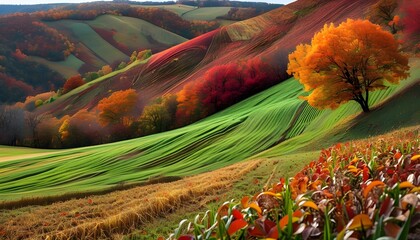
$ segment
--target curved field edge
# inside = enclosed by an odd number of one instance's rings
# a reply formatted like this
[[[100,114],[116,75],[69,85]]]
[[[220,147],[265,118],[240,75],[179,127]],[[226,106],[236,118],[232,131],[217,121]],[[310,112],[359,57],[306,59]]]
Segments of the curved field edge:
[[[60,202],[47,206],[33,206],[11,210],[0,210],[0,237],[7,239],[25,238],[38,239],[90,239],[107,238],[114,234],[130,233],[133,228],[173,211],[181,206],[206,195],[210,196],[225,192],[236,182],[245,175],[259,167],[262,161],[256,160],[236,164],[211,172],[185,178],[175,182],[145,186],[123,191],[118,191],[105,195]]]
[[[313,110],[297,97],[303,94],[302,86],[293,79],[288,80],[201,121],[186,127],[163,133],[126,141],[109,144],[61,151],[30,158],[5,161],[0,161],[0,170],[2,174],[0,181],[0,200],[16,200],[22,198],[56,195],[60,195],[71,192],[84,192],[97,191],[113,187],[119,184],[130,184],[147,181],[150,177],[159,176],[187,176],[217,169],[253,157],[262,152],[261,157],[272,157],[294,152],[305,147],[315,150],[332,143],[333,138],[319,144],[316,139],[327,136],[334,129],[346,124],[360,113],[360,107],[356,104],[348,103],[335,110]],[[410,79],[404,81],[399,85],[390,86],[387,90],[373,92],[371,105],[375,106],[406,88],[417,82],[420,70],[413,66]],[[419,110],[417,106],[410,106],[410,111],[418,114]],[[390,130],[394,128],[394,124],[384,124],[383,128]],[[419,121],[417,117],[408,123],[412,125]],[[399,109],[390,109],[389,114],[394,114]],[[351,138],[351,132],[346,132],[347,137]],[[416,67],[419,61],[412,62]],[[372,133],[366,131],[366,136]]]

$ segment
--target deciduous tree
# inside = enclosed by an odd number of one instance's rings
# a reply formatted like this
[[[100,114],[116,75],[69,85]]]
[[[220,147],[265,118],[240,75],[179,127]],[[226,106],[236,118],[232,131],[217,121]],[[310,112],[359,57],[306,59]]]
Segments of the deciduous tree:
[[[85,83],[81,75],[77,75],[72,77],[71,77],[68,79],[66,81],[63,87],[63,94],[64,94],[76,88],[85,84]]]
[[[353,100],[360,104],[364,112],[369,112],[369,92],[379,89],[386,88],[385,82],[397,84],[402,79],[408,78],[408,58],[399,51],[399,44],[392,34],[381,29],[381,27],[366,20],[349,20],[336,27],[332,24],[326,24],[323,29],[314,36],[310,44],[298,45],[295,51],[289,55],[288,73],[291,74],[303,84],[306,91],[313,91],[306,98],[311,106],[322,108],[335,108],[344,103]]]
[[[107,98],[102,99],[98,104],[98,109],[100,110],[99,119],[102,125],[114,124],[121,123],[119,124],[130,125],[127,121],[130,115],[134,109],[137,101],[137,92],[133,89],[117,91],[113,93]]]

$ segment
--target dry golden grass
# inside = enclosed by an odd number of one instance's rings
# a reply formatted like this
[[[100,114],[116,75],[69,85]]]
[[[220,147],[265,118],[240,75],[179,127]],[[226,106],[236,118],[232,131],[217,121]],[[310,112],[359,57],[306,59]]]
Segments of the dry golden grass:
[[[129,190],[119,191],[100,196],[93,196],[89,198],[77,199],[55,203],[45,206],[30,206],[12,210],[0,210],[0,239],[109,239],[131,232],[140,225],[153,219],[173,211],[184,203],[200,197],[207,196],[224,190],[228,190],[231,185],[245,174],[257,168],[261,161],[256,160],[237,164],[218,170],[183,179],[172,183],[156,184],[134,188]]]

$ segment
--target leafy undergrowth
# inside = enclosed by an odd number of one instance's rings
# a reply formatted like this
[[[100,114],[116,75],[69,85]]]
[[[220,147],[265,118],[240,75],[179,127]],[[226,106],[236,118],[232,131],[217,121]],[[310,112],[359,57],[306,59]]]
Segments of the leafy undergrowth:
[[[210,210],[203,214],[197,215],[193,221],[183,220],[168,239],[249,239],[262,238],[285,239],[378,239],[414,239],[416,234],[419,234],[420,212],[419,194],[420,190],[420,142],[419,127],[407,130],[395,132],[370,139],[340,144],[321,151],[319,159],[310,163],[290,179],[281,178],[278,182],[251,197],[245,195],[239,203],[233,200],[223,203],[216,212]]]
[[[121,234],[127,234],[131,232],[138,226],[178,209],[182,205],[202,197],[214,195],[219,192],[226,192],[229,187],[236,182],[244,175],[258,167],[260,160],[235,164],[215,171],[185,178],[175,182],[150,185],[112,193],[104,195],[59,202],[46,206],[31,206],[9,210],[0,210],[0,239],[116,239]]]

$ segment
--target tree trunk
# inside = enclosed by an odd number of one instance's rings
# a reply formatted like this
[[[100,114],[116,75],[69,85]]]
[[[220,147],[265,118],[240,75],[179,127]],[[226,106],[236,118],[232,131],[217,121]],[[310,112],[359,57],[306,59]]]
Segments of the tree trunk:
[[[368,103],[368,98],[369,96],[367,91],[366,93],[366,98],[361,94],[360,93],[356,95],[353,99],[354,100],[359,103],[364,113],[365,112],[370,112],[370,111]]]
[[[360,104],[363,110],[363,112],[370,112],[370,110],[368,104],[365,102],[361,103]]]

